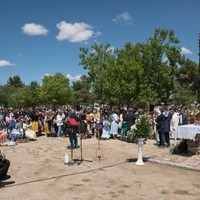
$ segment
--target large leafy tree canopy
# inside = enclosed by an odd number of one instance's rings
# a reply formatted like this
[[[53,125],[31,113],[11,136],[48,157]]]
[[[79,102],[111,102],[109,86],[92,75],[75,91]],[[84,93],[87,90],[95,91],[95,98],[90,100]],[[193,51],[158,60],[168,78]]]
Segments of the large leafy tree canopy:
[[[114,83],[115,79],[114,76],[113,76],[115,72],[116,60],[115,55],[109,44],[103,45],[99,45],[95,44],[92,46],[93,52],[92,50],[91,54],[87,48],[82,48],[80,49],[81,53],[80,55],[81,63],[80,63],[83,67],[83,68],[88,70],[88,74],[93,87],[93,92],[97,95],[97,99],[100,99],[100,101],[109,101],[109,103],[112,103],[114,97],[115,100],[115,96],[114,93],[116,89],[115,87],[110,87],[116,83]]]
[[[158,103],[164,101],[164,102],[169,101],[170,96],[174,88],[174,72],[180,59],[180,48],[176,46],[179,42],[172,30],[163,30],[159,28],[155,30],[154,36],[148,39],[147,43],[139,43],[134,46],[128,42],[123,49],[112,49],[109,44],[103,45],[94,44],[91,48],[90,52],[88,48],[80,48],[81,54],[80,53],[81,65],[87,70],[95,92],[100,100],[105,101],[111,104],[128,104],[133,103],[143,105],[157,102]]]

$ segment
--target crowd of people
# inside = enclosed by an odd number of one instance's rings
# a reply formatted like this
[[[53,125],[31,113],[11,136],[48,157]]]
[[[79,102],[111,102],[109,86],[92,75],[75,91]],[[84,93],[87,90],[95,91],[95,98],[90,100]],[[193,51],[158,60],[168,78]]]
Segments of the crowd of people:
[[[188,117],[184,108],[170,107],[165,106],[163,107],[155,107],[153,111],[132,108],[124,109],[115,108],[113,109],[106,109],[102,107],[94,107],[96,108],[86,107],[76,109],[69,105],[60,107],[54,109],[45,107],[24,109],[10,109],[0,108],[0,146],[5,145],[14,144],[21,140],[29,139],[30,140],[37,140],[37,137],[41,135],[45,135],[49,137],[59,137],[57,138],[69,137],[69,143],[70,141],[69,149],[79,148],[77,135],[81,136],[81,138],[114,139],[125,139],[130,130],[134,125],[136,120],[139,115],[148,115],[152,130],[152,136],[157,142],[158,146],[162,148],[170,146],[170,139],[174,137],[176,132],[177,126],[188,124]],[[7,174],[10,164],[9,160],[5,159],[5,155],[1,151],[0,158],[0,182],[11,177]]]
[[[170,137],[174,136],[177,125],[183,125],[188,123],[188,118],[184,108],[170,107],[165,106],[161,107],[155,107],[153,111],[148,111],[148,110],[132,108],[124,109],[115,108],[111,109],[107,109],[102,107],[81,107],[76,109],[69,105],[61,107],[55,108],[54,109],[45,107],[24,109],[7,109],[1,108],[0,113],[0,144],[2,144],[9,140],[18,141],[16,140],[23,139],[36,140],[39,135],[53,136],[60,138],[69,136],[70,148],[78,148],[78,142],[77,135],[81,134],[82,138],[88,138],[111,139],[109,138],[118,139],[124,139],[131,128],[135,123],[137,117],[142,114],[148,115],[152,126],[152,136],[155,137],[161,147],[166,146],[170,146]],[[78,122],[75,124],[70,124],[71,118]]]
[[[188,116],[185,109],[183,108],[178,109],[177,107],[173,107],[169,109],[169,108],[165,106],[164,107],[160,107],[160,108],[155,110],[154,115],[155,113],[153,122],[154,126],[154,130],[157,137],[156,137],[160,147],[162,148],[166,147],[170,147],[170,138],[175,138],[176,130],[179,125],[184,125],[188,124]]]

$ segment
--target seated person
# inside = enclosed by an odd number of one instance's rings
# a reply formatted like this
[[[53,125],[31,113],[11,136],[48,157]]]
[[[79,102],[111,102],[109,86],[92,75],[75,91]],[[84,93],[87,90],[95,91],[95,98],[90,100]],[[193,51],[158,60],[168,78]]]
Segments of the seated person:
[[[31,123],[30,124],[30,120],[26,120],[24,124],[23,122],[23,128],[25,132],[25,137],[31,140],[36,140],[37,135],[36,134],[36,133],[33,129],[33,127]]]
[[[0,131],[0,143],[6,142],[8,135],[8,134],[5,128],[1,130]]]
[[[6,180],[12,177],[9,175],[7,175],[8,170],[10,165],[10,161],[5,158],[5,154],[3,154],[3,153],[0,149],[0,187],[1,185],[1,181]]]

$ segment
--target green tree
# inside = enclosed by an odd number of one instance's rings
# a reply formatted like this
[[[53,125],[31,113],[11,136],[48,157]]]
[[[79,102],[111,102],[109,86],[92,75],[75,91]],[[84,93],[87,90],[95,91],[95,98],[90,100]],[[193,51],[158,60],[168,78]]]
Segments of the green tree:
[[[101,102],[112,104],[116,102],[116,100],[117,100],[115,95],[113,95],[114,91],[113,84],[114,86],[115,75],[113,71],[115,68],[116,64],[116,60],[115,55],[109,44],[103,45],[99,45],[95,44],[91,47],[92,49],[91,53],[90,53],[88,48],[81,48],[80,50],[81,52],[80,57],[81,61],[80,63],[83,67],[83,68],[88,70],[88,74],[91,82],[92,84],[92,89],[96,95],[97,99]]]
[[[44,78],[42,80],[42,84],[40,92],[40,98],[43,104],[46,105],[51,105],[56,106],[68,104],[73,102],[74,92],[72,88],[69,84],[69,79],[62,74],[60,73],[56,73],[55,75],[51,76],[44,76]]]
[[[9,108],[10,104],[12,101],[10,97],[11,97],[11,93],[12,94],[16,91],[14,87],[7,85],[0,85],[0,95],[1,93],[0,98],[0,105],[7,108],[8,106]]]
[[[91,87],[91,83],[88,77],[84,75],[84,76],[81,77],[81,79],[75,82],[74,81],[72,86],[75,93],[74,96],[74,104],[77,105],[93,105],[95,101],[95,94],[92,92]]]
[[[94,44],[90,53],[88,48],[80,48],[81,53],[80,56],[81,61],[80,63],[83,67],[83,68],[88,70],[88,74],[93,86],[94,92],[100,100],[106,103],[107,101],[110,105],[115,104],[139,104],[144,106],[152,103],[165,102],[169,102],[171,93],[174,89],[174,72],[180,59],[180,48],[176,46],[179,42],[172,30],[164,30],[159,28],[155,30],[154,36],[149,38],[146,43],[139,43],[134,46],[130,43],[126,43],[123,49],[117,49],[113,50],[109,44],[101,45]]]
[[[39,92],[40,88],[39,84],[35,81],[33,81],[28,85],[27,85],[22,88],[18,89],[17,93],[14,93],[12,96],[13,99],[16,99],[13,102],[13,107],[35,107],[40,105]]]
[[[20,88],[24,86],[24,84],[22,82],[20,77],[18,76],[12,76],[11,78],[10,76],[7,82],[8,85],[13,87],[16,88]]]
[[[183,105],[187,105],[193,103],[191,102],[197,101],[198,90],[199,86],[199,77],[200,77],[198,65],[194,62],[190,60],[183,57],[181,63],[181,65],[176,69],[175,74],[175,90],[173,95],[174,101],[175,103],[179,103],[178,102]]]
[[[159,28],[155,30],[154,36],[148,39],[147,43],[143,44],[138,44],[140,47],[140,51],[142,70],[140,78],[141,82],[140,87],[141,85],[141,92],[146,96],[140,95],[140,101],[146,97],[149,103],[157,102],[164,102],[166,103],[170,101],[170,96],[174,88],[174,73],[180,59],[180,48],[176,45],[180,42],[175,36],[174,31],[170,30],[164,30]],[[146,88],[148,96],[147,97],[146,92],[144,92],[144,88]]]

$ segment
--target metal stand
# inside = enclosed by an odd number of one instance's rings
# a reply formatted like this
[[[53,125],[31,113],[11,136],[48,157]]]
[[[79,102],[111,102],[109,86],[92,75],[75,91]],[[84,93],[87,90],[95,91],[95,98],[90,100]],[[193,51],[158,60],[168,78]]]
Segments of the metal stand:
[[[81,133],[80,135],[80,145],[81,157],[79,161],[79,165],[83,162],[92,162],[94,161],[90,160],[83,159],[83,144],[82,139],[83,137]]]
[[[103,157],[103,151],[100,144],[100,130],[101,129],[97,128],[98,132],[98,145],[96,149],[96,156],[99,162],[100,162],[100,161]]]
[[[80,164],[80,160],[78,159],[74,159],[73,156],[73,148],[71,148],[71,158],[68,164],[68,166],[71,166],[77,163],[79,165]]]
[[[80,159],[74,159],[73,156],[73,149],[71,146],[71,159],[68,165],[70,166],[76,163],[79,165],[84,162],[94,162],[91,160],[87,160],[83,159],[83,144],[82,139],[83,137],[81,133],[80,132],[80,125],[79,123],[79,127],[80,141],[80,153],[81,151]]]

